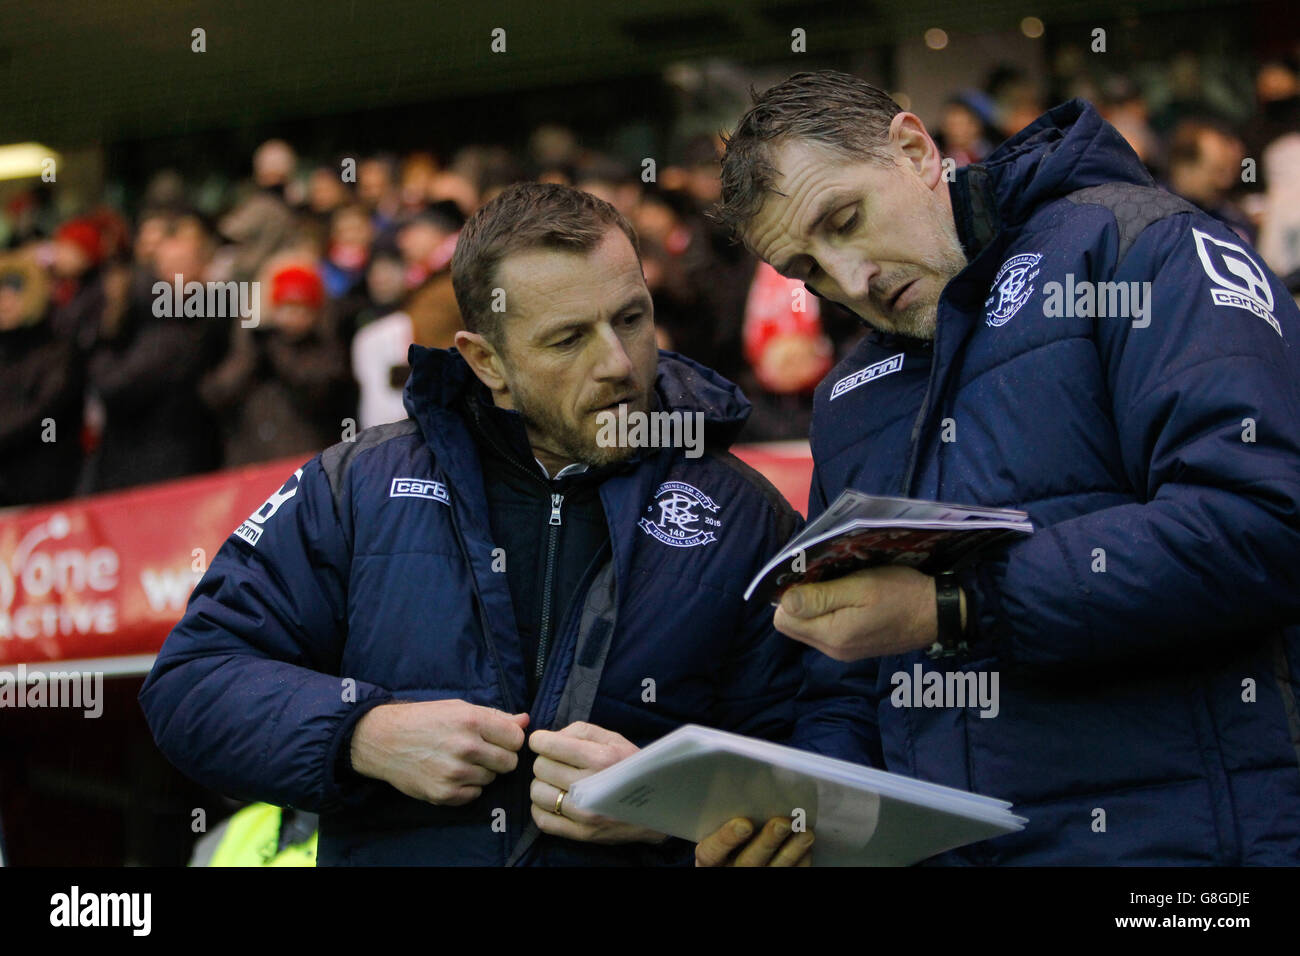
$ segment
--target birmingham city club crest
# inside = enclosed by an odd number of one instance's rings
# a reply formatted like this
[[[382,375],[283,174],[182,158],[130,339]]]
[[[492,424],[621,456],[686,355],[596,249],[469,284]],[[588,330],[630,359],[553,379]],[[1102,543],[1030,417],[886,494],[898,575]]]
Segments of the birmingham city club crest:
[[[649,517],[644,517],[637,523],[643,531],[667,545],[682,548],[703,545],[715,540],[715,532],[709,528],[720,528],[720,521],[711,515],[719,511],[719,505],[708,496],[690,484],[670,480],[661,485],[656,493],[654,503],[646,507]]]
[[[1026,302],[1034,290],[1033,281],[1039,273],[1038,265],[1043,254],[1025,253],[1013,257],[1004,263],[994,279],[992,290],[986,302],[987,315],[986,322],[990,327],[998,327],[1007,323]]]

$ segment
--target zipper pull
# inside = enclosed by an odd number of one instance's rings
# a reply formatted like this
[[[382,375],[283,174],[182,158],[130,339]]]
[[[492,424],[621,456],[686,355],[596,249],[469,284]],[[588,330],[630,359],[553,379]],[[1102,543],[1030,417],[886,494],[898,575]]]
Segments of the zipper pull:
[[[552,506],[550,515],[549,524],[553,526],[558,526],[562,524],[561,515],[561,507],[563,500],[563,495],[554,493],[551,496],[551,502]]]

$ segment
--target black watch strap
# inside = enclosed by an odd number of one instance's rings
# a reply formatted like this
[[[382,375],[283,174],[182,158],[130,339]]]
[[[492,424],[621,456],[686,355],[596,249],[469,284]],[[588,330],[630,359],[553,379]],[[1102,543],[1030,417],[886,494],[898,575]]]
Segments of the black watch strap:
[[[948,571],[935,575],[938,631],[936,640],[927,653],[931,658],[950,657],[967,649],[961,621],[961,590],[954,572]]]

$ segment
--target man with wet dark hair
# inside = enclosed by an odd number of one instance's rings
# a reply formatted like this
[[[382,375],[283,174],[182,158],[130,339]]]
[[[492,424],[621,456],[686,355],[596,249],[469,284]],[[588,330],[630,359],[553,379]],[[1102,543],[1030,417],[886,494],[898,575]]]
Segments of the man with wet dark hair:
[[[1029,820],[1025,830],[950,852],[940,862],[1055,864],[1293,864],[1300,855],[1300,630],[1300,499],[1300,313],[1281,282],[1223,224],[1156,186],[1124,139],[1084,101],[1067,102],[1040,117],[981,162],[952,170],[921,120],[855,76],[801,72],[761,95],[727,141],[720,216],[757,255],[816,294],[853,309],[871,329],[865,340],[819,385],[812,424],[812,518],[843,490],[1027,510],[1036,531],[955,574],[932,576],[898,565],[789,589],[774,617],[777,628],[810,648],[800,706],[814,707],[834,695],[840,718],[808,742],[822,752],[1012,801]],[[903,683],[947,684],[974,673],[1001,681],[996,719],[969,701],[936,700],[918,707]],[[701,845],[701,862],[725,862],[741,842],[724,829]],[[769,851],[748,846],[740,853],[759,864]]]

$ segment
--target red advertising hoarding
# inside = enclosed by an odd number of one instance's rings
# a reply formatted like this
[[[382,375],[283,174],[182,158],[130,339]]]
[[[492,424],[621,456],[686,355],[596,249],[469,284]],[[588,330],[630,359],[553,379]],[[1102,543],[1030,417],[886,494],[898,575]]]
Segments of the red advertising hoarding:
[[[189,594],[225,538],[272,494],[307,459],[295,458],[43,506],[0,512],[0,667],[74,661],[111,673],[142,673],[185,608]],[[734,448],[738,456],[765,474],[801,512],[806,512],[811,463],[806,442]]]

